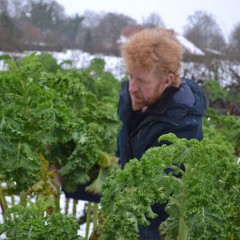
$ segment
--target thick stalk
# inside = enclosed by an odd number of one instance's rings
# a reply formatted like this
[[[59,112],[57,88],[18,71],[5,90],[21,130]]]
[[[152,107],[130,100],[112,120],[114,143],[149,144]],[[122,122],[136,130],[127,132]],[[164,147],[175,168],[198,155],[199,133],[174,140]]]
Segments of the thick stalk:
[[[59,186],[56,186],[57,193],[55,197],[55,202],[56,212],[58,212],[59,213],[61,209],[60,208],[60,199],[61,191]]]
[[[88,202],[87,207],[86,223],[86,226],[85,239],[88,239],[89,235],[90,228],[91,218],[91,210],[92,206],[91,202]]]
[[[69,204],[69,198],[66,198],[65,201],[65,212],[64,210],[66,216],[67,214],[68,216]]]
[[[20,205],[22,205],[24,207],[28,206],[27,205],[27,192],[25,191],[21,191],[20,194]]]
[[[187,164],[185,167],[185,172],[183,178],[179,179],[181,182],[181,194],[179,210],[179,231],[178,235],[177,240],[187,240],[188,230],[187,231],[187,226],[184,219],[184,209],[187,193],[187,188],[186,184],[183,180],[188,178],[189,173],[188,168],[189,170],[189,166]]]
[[[97,227],[98,219],[98,203],[94,203],[93,206],[93,229],[94,231]]]
[[[184,220],[183,213],[180,209],[179,227],[179,233],[177,239],[178,240],[187,240],[187,227],[185,222]]]
[[[0,203],[2,211],[2,214],[4,221],[6,220],[4,216],[5,212],[8,207],[7,202],[4,196],[3,191],[2,183],[0,180]]]
[[[12,193],[11,198],[11,206],[14,207],[15,205],[15,197]],[[13,219],[16,219],[16,214],[14,211],[13,215]]]
[[[73,209],[72,213],[74,217],[75,216],[76,218],[77,212],[77,208],[78,200],[76,199],[74,199],[73,204]]]

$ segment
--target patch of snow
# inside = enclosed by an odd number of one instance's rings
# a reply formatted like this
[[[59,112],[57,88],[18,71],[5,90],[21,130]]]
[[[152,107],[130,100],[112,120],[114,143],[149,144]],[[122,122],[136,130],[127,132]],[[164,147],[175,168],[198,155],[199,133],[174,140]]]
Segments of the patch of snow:
[[[204,50],[209,53],[211,53],[215,55],[221,55],[219,56],[224,55],[222,53],[216,50],[208,48],[205,48]]]
[[[236,81],[236,77],[233,72],[234,71],[236,75],[240,75],[240,65],[237,63],[231,62],[227,60],[218,60],[215,65],[219,67],[217,69],[208,69],[205,62],[201,63],[193,62],[182,62],[181,76],[201,82],[212,79],[218,80],[222,86],[226,86]],[[121,57],[111,56],[107,56],[100,54],[91,54],[84,52],[80,50],[66,50],[63,52],[47,52],[57,59],[58,65],[64,61],[68,60],[73,61],[71,65],[66,64],[61,65],[65,68],[71,68],[82,69],[88,67],[90,64],[92,59],[96,58],[100,58],[104,59],[105,63],[105,71],[112,73],[119,81],[125,76],[125,72],[123,62]],[[177,35],[179,40],[185,45],[186,49],[190,49],[191,52],[200,55],[204,54],[203,52],[192,44],[186,39],[180,35]],[[27,56],[33,52],[26,51],[22,53],[16,53],[0,52],[0,55],[8,54],[16,58],[21,58]],[[5,65],[3,61],[0,60],[0,70],[7,70],[7,65]],[[42,52],[36,52],[40,54]]]
[[[176,37],[180,44],[189,52],[194,55],[197,55],[204,56],[205,54],[202,50],[197,47],[191,42],[183,36],[177,33],[176,32]]]

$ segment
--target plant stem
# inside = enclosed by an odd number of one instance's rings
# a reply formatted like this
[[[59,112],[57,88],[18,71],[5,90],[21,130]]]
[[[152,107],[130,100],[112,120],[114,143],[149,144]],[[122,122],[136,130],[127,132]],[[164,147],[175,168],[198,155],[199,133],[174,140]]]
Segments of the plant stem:
[[[22,205],[24,207],[28,206],[27,205],[27,192],[25,191],[21,191],[20,194],[20,205]]]
[[[77,209],[78,200],[76,199],[74,199],[73,204],[73,212],[72,210],[73,216],[77,217],[76,216],[77,212],[76,208]]]
[[[180,212],[179,227],[179,233],[177,239],[178,240],[187,240],[187,228],[186,224],[184,220],[183,214]]]
[[[60,197],[61,193],[60,188],[59,186],[56,186],[57,193],[55,198],[55,202],[56,212],[58,212],[59,213],[61,209],[60,208]]]
[[[11,207],[14,207],[15,205],[15,197],[12,193],[11,198]],[[14,211],[13,215],[13,219],[16,219],[16,214]]]
[[[86,226],[85,239],[88,239],[90,227],[91,219],[91,210],[92,206],[91,202],[88,202],[87,207],[86,223]]]
[[[65,203],[66,203],[65,206],[65,211],[64,211],[66,216],[67,214],[68,216],[69,204],[69,198],[66,198]]]
[[[98,203],[94,203],[93,206],[93,230],[95,230],[97,226],[98,218]]]
[[[2,183],[0,180],[0,204],[2,211],[2,213],[4,221],[6,220],[4,216],[5,212],[8,207],[7,202],[4,196],[3,191]]]
[[[181,194],[179,210],[179,231],[178,235],[177,240],[187,240],[188,231],[187,226],[184,219],[184,209],[187,193],[187,187],[185,182],[181,179],[178,180],[181,181]],[[184,176],[183,176],[185,179],[188,178],[189,174],[189,166],[186,166]]]

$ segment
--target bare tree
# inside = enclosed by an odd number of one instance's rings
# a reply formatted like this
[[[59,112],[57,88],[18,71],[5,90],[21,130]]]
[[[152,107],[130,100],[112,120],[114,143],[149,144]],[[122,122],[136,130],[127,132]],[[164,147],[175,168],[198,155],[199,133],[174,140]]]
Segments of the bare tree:
[[[19,18],[18,24],[20,29],[24,32],[24,42],[31,42],[35,40],[35,42],[38,42],[40,38],[45,43],[57,45],[61,45],[62,36],[61,38],[62,29],[65,25],[64,22],[67,18],[64,11],[64,8],[55,1],[53,0],[29,0],[25,1],[28,7],[28,11],[23,12]],[[37,35],[41,35],[41,38],[37,37]],[[15,3],[19,1],[14,0]],[[18,5],[14,5],[17,7]],[[21,5],[20,8],[21,11]]]
[[[24,15],[28,15],[30,13],[31,9],[31,0],[8,0],[8,10],[9,14],[12,18],[19,19]]]
[[[94,11],[86,10],[84,13],[83,18],[84,16],[83,26],[87,28],[94,28],[98,26],[102,19],[106,14],[106,13],[102,12],[104,13],[98,13]]]
[[[77,32],[75,40],[76,44],[75,43],[76,46],[84,51],[89,52],[94,52],[94,41],[93,37],[94,33],[95,30],[102,20],[106,14],[105,12],[98,13],[93,11],[87,10],[84,13],[82,23]]]
[[[229,51],[231,55],[234,59],[240,60],[240,23],[237,23],[230,36],[230,41],[229,46],[230,44],[230,49]]]
[[[3,51],[19,51],[20,49],[20,44],[21,34],[19,30],[16,27],[13,21],[7,13],[8,12],[3,12],[1,13],[0,14],[0,49]]]
[[[84,17],[77,14],[74,15],[76,16],[72,16],[63,21],[63,22],[59,30],[61,33],[62,42],[65,47],[70,48],[77,48],[79,45],[79,41],[82,42],[79,39],[79,33],[83,31],[83,28],[82,23],[84,19]]]
[[[93,36],[92,35],[94,50],[92,51],[99,52],[109,54],[113,54],[118,55],[119,53],[119,49],[117,41],[119,39],[121,32],[123,28],[124,27],[128,25],[135,25],[137,24],[135,20],[125,15],[121,14],[112,13],[108,13],[103,17],[98,26],[94,29]]]
[[[6,0],[0,0],[0,14],[7,14],[8,16],[8,1]]]
[[[33,24],[41,29],[47,29],[52,30],[59,26],[66,17],[64,12],[64,8],[55,1],[49,1],[49,3],[44,2],[46,1],[41,0],[39,1],[32,1],[32,5],[31,12],[29,18],[32,24]]]
[[[198,47],[203,50],[207,48],[213,49],[216,50],[221,51],[225,50],[226,46],[226,43],[221,30],[219,26],[213,16],[202,11],[196,11],[194,14],[188,17],[188,23],[184,31],[184,36],[191,41]]]
[[[153,13],[155,12],[151,13],[144,21],[143,19],[143,26],[152,27],[165,27],[165,25],[161,17],[158,13]]]

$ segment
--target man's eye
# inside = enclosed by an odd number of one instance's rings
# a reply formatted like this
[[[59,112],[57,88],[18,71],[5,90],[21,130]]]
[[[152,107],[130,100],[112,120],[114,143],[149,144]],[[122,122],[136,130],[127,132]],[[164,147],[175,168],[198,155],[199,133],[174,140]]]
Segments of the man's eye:
[[[149,82],[144,79],[138,78],[137,81],[142,84],[147,84]]]
[[[137,82],[141,84],[143,84],[147,83],[147,81],[143,79],[132,76],[134,75],[128,74],[128,77],[129,81],[135,80]]]
[[[128,74],[128,79],[131,80],[132,80],[133,76],[132,78],[132,75]]]

